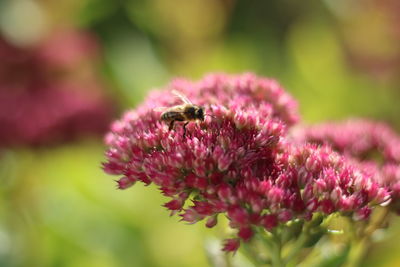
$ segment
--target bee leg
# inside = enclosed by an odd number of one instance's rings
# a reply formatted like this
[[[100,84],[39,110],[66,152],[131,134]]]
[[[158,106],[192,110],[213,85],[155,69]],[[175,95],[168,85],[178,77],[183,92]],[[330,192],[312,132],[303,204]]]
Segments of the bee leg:
[[[184,133],[183,134],[184,139],[186,135],[186,127],[189,122],[186,122],[183,126]]]
[[[173,129],[174,123],[176,121],[172,120],[169,125],[169,129],[167,130],[171,131]]]

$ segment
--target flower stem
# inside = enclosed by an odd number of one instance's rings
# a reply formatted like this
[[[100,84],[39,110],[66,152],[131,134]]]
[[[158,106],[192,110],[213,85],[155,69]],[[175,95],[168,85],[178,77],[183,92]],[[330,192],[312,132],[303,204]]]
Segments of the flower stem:
[[[286,266],[286,265],[282,257],[282,245],[280,240],[278,236],[274,233],[272,237],[273,237],[271,244],[271,257],[272,265],[275,267],[282,267]]]
[[[296,240],[293,245],[291,249],[285,258],[285,263],[288,264],[292,263],[299,254],[303,250],[305,245],[310,238],[310,231],[314,229],[316,227],[320,227],[321,224],[326,224],[330,219],[331,221],[332,215],[325,219],[323,221],[321,217],[319,214],[315,215],[311,221],[304,224],[300,235]],[[294,265],[297,262],[293,262]]]
[[[249,244],[245,242],[244,243],[242,246],[242,250],[241,251],[244,256],[255,266],[260,266],[265,263],[258,255],[258,254],[255,250],[254,252],[254,248],[253,244]]]
[[[282,247],[280,239],[276,232],[267,232],[263,230],[260,230],[258,235],[260,239],[268,251],[269,253],[271,264],[274,267],[282,267],[286,266],[282,258],[281,251]]]
[[[369,246],[369,239],[370,238],[366,237],[361,239],[355,240],[351,243],[351,249],[345,266],[348,267],[354,267],[361,266],[361,261],[363,258]]]
[[[374,232],[378,229],[384,226],[387,221],[390,214],[388,208],[384,208],[372,222],[364,228],[366,229],[360,233],[354,233],[353,241],[351,243],[351,247],[347,262],[346,267],[350,267],[361,266],[362,260],[367,252],[372,243],[371,237]]]
[[[308,236],[304,231],[297,240],[289,253],[286,258],[285,261],[286,264],[290,263],[299,253],[304,247],[304,245],[308,238]]]
[[[282,267],[286,266],[282,258],[281,257],[281,246],[278,244],[274,244],[274,245],[271,249],[271,255],[272,265],[275,267]]]

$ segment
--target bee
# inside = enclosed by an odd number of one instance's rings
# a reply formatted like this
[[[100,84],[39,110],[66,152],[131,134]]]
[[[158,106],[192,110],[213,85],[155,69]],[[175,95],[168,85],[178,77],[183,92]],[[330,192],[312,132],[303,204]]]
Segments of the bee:
[[[183,126],[184,133],[183,135],[185,138],[186,132],[186,127],[189,122],[194,121],[201,120],[199,121],[204,121],[205,117],[204,107],[193,104],[190,100],[180,93],[175,90],[171,92],[180,99],[184,104],[174,106],[166,109],[161,115],[161,120],[169,124],[169,131],[172,130],[176,121],[185,122]]]

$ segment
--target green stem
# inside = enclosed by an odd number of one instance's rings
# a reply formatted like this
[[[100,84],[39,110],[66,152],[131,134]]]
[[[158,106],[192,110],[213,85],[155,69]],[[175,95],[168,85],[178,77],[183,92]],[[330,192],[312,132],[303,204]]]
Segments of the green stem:
[[[304,248],[305,244],[309,240],[310,236],[310,230],[314,227],[318,227],[322,224],[326,224],[333,216],[329,216],[329,217],[322,220],[321,215],[316,214],[314,217],[310,222],[304,224],[303,227],[302,231],[300,235],[295,242],[285,259],[285,262],[288,266],[295,259]],[[296,262],[295,263],[294,261],[293,266],[295,266]]]
[[[278,236],[274,234],[273,237],[273,242],[271,245],[271,260],[274,267],[282,267],[286,266],[281,254],[282,254],[282,246],[280,240]]]
[[[244,243],[241,250],[242,254],[255,266],[260,266],[264,264],[266,264],[266,262],[261,259],[258,254],[254,249],[254,244],[250,243],[245,243],[244,241]]]
[[[230,255],[226,253],[224,256],[225,260],[226,267],[233,267],[231,255]]]
[[[374,232],[382,227],[387,221],[390,214],[388,208],[384,208],[386,209],[382,210],[377,219],[374,220],[361,231],[357,233],[356,230],[353,230],[353,239],[351,243],[351,246],[347,262],[345,266],[348,267],[354,267],[361,266],[362,260],[366,254],[372,243],[371,237]]]
[[[258,235],[265,246],[268,249],[271,262],[273,267],[282,267],[286,266],[282,258],[281,253],[281,243],[278,235],[274,232],[265,232],[264,230],[260,230]]]
[[[369,239],[370,238],[366,237],[365,238],[353,240],[353,242],[351,242],[351,248],[348,257],[348,259],[345,266],[348,267],[355,267],[360,266],[362,260],[370,244]]]
[[[272,250],[271,257],[272,265],[275,267],[282,267],[286,266],[282,258],[281,257],[281,250],[280,246],[276,245],[275,245],[271,248]]]
[[[288,255],[286,256],[285,263],[288,264],[299,254],[304,247],[304,245],[308,238],[308,236],[306,232],[302,232],[302,233],[295,243]]]

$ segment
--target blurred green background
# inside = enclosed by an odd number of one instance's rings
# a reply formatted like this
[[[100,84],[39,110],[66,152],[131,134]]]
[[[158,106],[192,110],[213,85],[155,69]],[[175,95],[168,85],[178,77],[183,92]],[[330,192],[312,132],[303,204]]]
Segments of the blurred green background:
[[[400,5],[394,0],[312,0],[308,1],[288,0],[91,0],[0,0],[0,33],[18,46],[28,46],[40,41],[45,36],[63,29],[82,29],[93,33],[97,37],[102,54],[97,67],[108,94],[117,105],[116,119],[122,111],[133,107],[142,101],[149,89],[164,86],[172,77],[181,76],[197,79],[209,72],[220,71],[232,73],[252,71],[260,75],[277,78],[298,101],[304,122],[314,122],[359,116],[388,121],[395,129],[400,129]],[[210,241],[218,229],[208,230],[200,223],[196,225],[185,225],[160,206],[166,201],[153,186],[146,188],[139,184],[124,191],[118,191],[112,177],[104,174],[100,168],[105,148],[100,136],[39,149],[23,146],[3,148],[0,163],[0,266],[144,266],[208,266],[203,244]],[[385,238],[372,249],[363,266],[400,266],[400,256],[397,243],[400,236],[400,225],[395,219]]]

